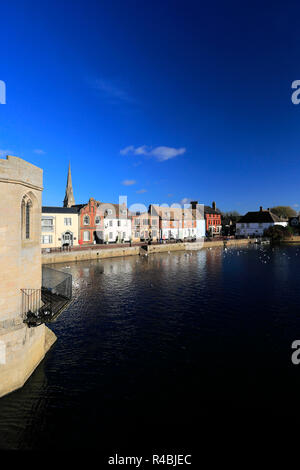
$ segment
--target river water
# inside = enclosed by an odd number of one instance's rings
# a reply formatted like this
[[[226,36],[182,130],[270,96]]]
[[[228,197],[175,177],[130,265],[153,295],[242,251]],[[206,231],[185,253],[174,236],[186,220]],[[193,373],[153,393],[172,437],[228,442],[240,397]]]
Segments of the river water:
[[[182,252],[74,263],[52,267],[73,274],[73,302],[50,327],[58,337],[58,341],[22,389],[0,399],[0,448],[19,449],[98,447],[103,436],[124,435],[133,428],[142,433],[149,427],[158,429],[166,425],[187,427],[207,416],[219,416],[249,412],[276,415],[299,414],[300,367],[291,363],[291,343],[300,337],[299,294],[300,278],[300,247],[290,246],[276,248],[253,246],[248,248],[210,249],[188,253]]]

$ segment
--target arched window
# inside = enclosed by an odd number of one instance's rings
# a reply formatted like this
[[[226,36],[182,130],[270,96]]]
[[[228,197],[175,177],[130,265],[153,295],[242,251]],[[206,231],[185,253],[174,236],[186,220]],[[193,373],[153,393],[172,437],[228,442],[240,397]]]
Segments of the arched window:
[[[30,239],[30,219],[31,205],[29,200],[26,204],[25,222],[25,237],[26,239]]]
[[[84,225],[89,225],[90,223],[90,217],[87,215],[85,215],[84,218]]]
[[[27,195],[23,197],[21,205],[21,231],[22,239],[24,239],[29,240],[32,236],[32,202],[30,198]]]

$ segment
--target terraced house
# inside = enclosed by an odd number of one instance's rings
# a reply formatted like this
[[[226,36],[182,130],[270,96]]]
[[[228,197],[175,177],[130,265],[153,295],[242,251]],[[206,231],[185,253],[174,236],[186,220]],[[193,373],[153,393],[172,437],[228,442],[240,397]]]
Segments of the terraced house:
[[[150,207],[151,213],[158,215],[159,219],[160,237],[165,240],[172,239],[183,240],[187,239],[204,237],[205,233],[205,225],[203,211],[197,201],[193,201],[191,206],[183,209],[180,207],[171,207],[152,205]]]
[[[159,216],[155,213],[151,214],[150,210],[147,212],[140,213],[138,212],[130,216],[131,219],[132,241],[136,242],[151,239],[155,242],[159,237]]]
[[[101,203],[98,208],[97,212],[97,216],[101,218],[101,224],[98,231],[97,236],[100,243],[114,243],[129,242],[131,238],[132,234],[131,224],[131,220],[128,216],[128,210],[126,204]]]

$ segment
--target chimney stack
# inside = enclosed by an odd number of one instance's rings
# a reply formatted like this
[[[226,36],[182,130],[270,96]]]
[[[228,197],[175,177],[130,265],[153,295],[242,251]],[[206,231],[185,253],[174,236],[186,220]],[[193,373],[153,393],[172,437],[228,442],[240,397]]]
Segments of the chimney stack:
[[[263,207],[261,205],[260,207],[260,212],[264,211],[263,210]]]
[[[192,201],[190,202],[192,209],[196,209],[198,204],[198,201]]]
[[[215,212],[216,208],[216,203],[214,200],[212,203],[212,208]]]

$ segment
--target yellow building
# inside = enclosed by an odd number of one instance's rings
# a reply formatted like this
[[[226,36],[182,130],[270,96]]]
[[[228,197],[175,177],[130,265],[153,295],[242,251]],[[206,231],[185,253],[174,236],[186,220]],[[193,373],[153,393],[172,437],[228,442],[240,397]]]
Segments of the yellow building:
[[[74,246],[78,245],[79,233],[79,207],[42,207],[41,232],[41,246],[43,249],[48,248],[56,248],[66,246]]]

